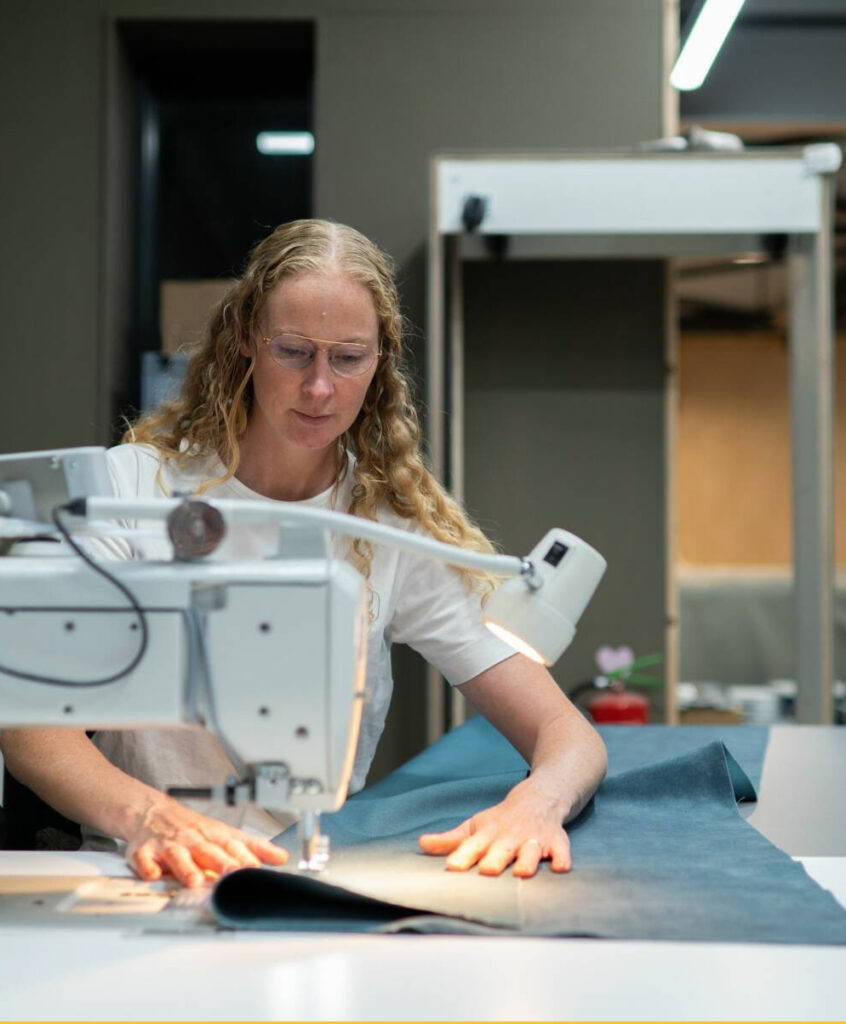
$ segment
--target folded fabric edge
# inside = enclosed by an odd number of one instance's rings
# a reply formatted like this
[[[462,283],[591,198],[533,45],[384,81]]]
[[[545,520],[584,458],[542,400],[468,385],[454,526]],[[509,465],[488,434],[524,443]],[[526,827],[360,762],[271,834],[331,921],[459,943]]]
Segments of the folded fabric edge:
[[[724,753],[728,775],[734,794],[736,803],[747,802],[757,802],[758,796],[754,785],[745,771],[723,741],[721,745]]]
[[[285,912],[295,918],[298,908],[306,918],[327,917],[334,921],[352,920],[358,917],[374,919],[372,930],[403,931],[401,927],[394,929],[389,925],[411,920],[418,921],[418,927],[406,930],[425,930],[419,924],[423,919],[440,915],[428,914],[425,906],[377,897],[284,868],[243,868],[223,876],[216,884],[212,893],[209,906],[218,923],[223,926],[263,930],[267,923],[280,920],[280,898],[285,898]],[[516,934],[517,930],[480,924],[471,917],[457,913],[443,919],[455,921],[457,925],[469,925]]]

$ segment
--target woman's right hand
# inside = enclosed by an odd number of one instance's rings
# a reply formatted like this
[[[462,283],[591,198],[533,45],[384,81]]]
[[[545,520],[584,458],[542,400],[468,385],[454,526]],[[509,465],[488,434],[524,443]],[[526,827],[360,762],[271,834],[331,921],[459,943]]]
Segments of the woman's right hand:
[[[281,865],[288,860],[288,853],[270,842],[189,809],[170,797],[164,797],[142,811],[127,836],[126,860],[141,879],[153,881],[168,873],[184,886],[198,887],[210,878],[247,866],[258,867],[262,864]]]

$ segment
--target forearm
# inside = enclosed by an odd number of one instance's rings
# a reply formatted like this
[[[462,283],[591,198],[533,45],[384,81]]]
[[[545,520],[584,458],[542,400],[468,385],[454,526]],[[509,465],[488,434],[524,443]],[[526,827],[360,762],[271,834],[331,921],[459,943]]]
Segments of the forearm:
[[[15,778],[67,818],[111,836],[126,840],[139,822],[152,808],[169,800],[165,795],[131,777],[110,763],[83,732],[61,728],[3,729],[0,742],[7,768]]]
[[[576,709],[570,705],[557,716],[541,726],[529,757],[531,768],[530,776],[519,786],[535,791],[554,806],[561,822],[567,822],[576,817],[587,804],[604,778],[607,766],[607,758],[604,745],[598,734]]]
[[[462,690],[472,702],[509,740],[531,766],[530,777],[513,790],[523,796],[534,796],[554,810],[560,822],[572,820],[587,803],[603,779],[607,764],[605,747],[597,732],[561,691],[546,669],[520,655],[515,655],[462,686]]]

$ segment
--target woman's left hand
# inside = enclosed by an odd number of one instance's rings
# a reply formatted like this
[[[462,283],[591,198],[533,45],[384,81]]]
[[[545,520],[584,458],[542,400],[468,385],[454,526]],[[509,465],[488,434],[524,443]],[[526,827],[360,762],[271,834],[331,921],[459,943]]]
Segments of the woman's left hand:
[[[561,823],[563,815],[548,797],[536,789],[531,777],[515,786],[503,801],[472,816],[453,829],[443,833],[422,835],[419,839],[421,850],[430,855],[447,855],[446,866],[448,870],[466,871],[478,863],[480,874],[499,875],[513,862],[513,875],[529,879],[535,874],[542,859],[549,859],[554,872],[568,872],[571,867],[570,843]]]

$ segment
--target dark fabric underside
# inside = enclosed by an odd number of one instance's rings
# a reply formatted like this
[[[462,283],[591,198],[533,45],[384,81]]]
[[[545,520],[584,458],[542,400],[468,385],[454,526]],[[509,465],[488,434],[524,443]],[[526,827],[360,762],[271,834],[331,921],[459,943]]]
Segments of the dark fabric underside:
[[[526,765],[505,740],[481,719],[474,719],[382,781],[349,801],[337,814],[325,816],[323,826],[332,839],[332,862],[323,875],[306,877],[293,870],[245,869],[223,878],[214,892],[213,909],[221,925],[273,930],[408,931],[681,940],[846,944],[846,912],[796,864],[740,818],[737,799],[755,799],[749,776],[718,739],[687,751],[690,742],[709,738],[707,730],[633,729],[605,730],[610,762],[609,776],[582,815],[568,826],[575,870],[565,876],[552,873],[546,864],[532,880],[446,872],[442,859],[420,854],[416,838],[423,832],[442,831],[501,799],[525,775]],[[746,767],[759,776],[767,731],[754,729],[737,736]],[[277,840],[296,857],[295,835],[286,832]]]

